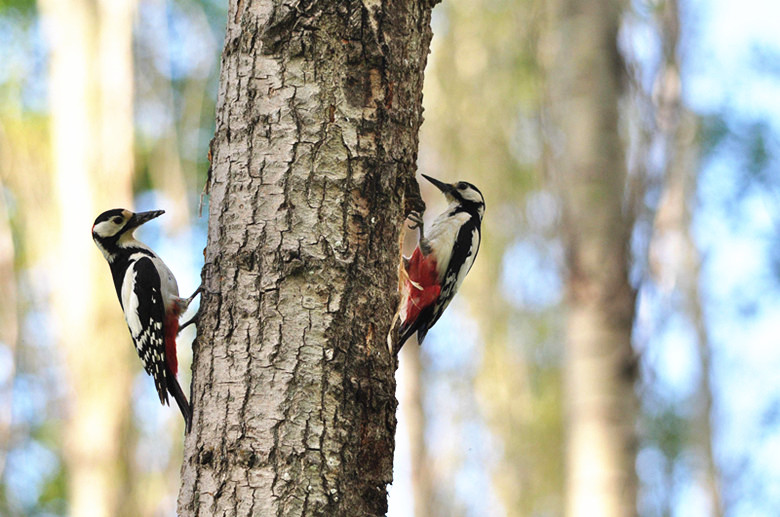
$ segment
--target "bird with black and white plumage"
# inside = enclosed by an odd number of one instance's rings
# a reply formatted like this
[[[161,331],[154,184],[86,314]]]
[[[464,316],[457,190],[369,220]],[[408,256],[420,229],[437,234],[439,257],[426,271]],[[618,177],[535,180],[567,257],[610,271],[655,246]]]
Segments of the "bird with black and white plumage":
[[[419,229],[420,234],[419,243],[409,258],[404,257],[400,284],[401,300],[397,316],[401,322],[398,332],[398,338],[395,348],[389,336],[388,343],[391,349],[397,353],[408,339],[416,333],[418,342],[422,343],[428,331],[439,319],[452,300],[472,266],[479,250],[481,238],[481,224],[485,208],[484,197],[478,188],[472,184],[464,181],[449,184],[423,174],[422,176],[441,191],[449,203],[445,211],[437,217],[425,232],[421,214],[414,212],[408,217],[414,222],[412,229]]]
[[[135,238],[134,233],[139,226],[163,214],[162,210],[135,213],[124,209],[113,209],[102,213],[96,219],[92,228],[93,240],[109,264],[114,284],[134,345],[147,373],[152,376],[161,403],[167,405],[169,392],[174,398],[184,418],[186,432],[190,431],[192,418],[190,406],[176,378],[178,366],[176,347],[176,338],[181,329],[190,324],[194,319],[180,326],[179,319],[196,295],[201,291],[200,286],[190,298],[179,298],[178,286],[174,275],[158,255],[146,245]]]

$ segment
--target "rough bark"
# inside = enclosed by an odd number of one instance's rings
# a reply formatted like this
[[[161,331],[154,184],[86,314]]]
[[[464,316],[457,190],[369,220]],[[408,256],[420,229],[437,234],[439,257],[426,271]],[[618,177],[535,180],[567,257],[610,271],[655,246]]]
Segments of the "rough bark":
[[[129,423],[129,405],[131,377],[129,354],[134,354],[105,262],[91,242],[89,230],[99,209],[130,205],[133,158],[131,30],[134,0],[106,0],[95,3],[83,0],[47,0],[39,2],[51,48],[49,81],[52,155],[57,213],[51,217],[60,224],[55,242],[47,243],[56,275],[52,294],[59,346],[64,358],[69,391],[66,422],[63,428],[63,450],[68,476],[69,515],[98,517],[136,514],[130,500],[122,500],[128,492],[122,466],[125,455],[119,436]]]
[[[399,229],[416,187],[414,176],[421,112],[422,78],[429,47],[431,3],[414,1],[327,2],[231,0],[222,65],[210,184],[209,226],[200,327],[194,352],[192,395],[194,410],[193,431],[186,437],[179,506],[179,515],[350,515],[384,515],[387,509],[386,486],[392,479],[395,421],[395,364],[384,343],[396,304]]]
[[[567,290],[569,306],[565,359],[567,419],[567,451],[566,514],[571,517],[599,515],[607,517],[636,515],[637,480],[634,466],[636,450],[635,423],[637,402],[634,390],[635,370],[631,339],[636,294],[628,279],[629,241],[633,220],[626,207],[626,167],[620,134],[618,106],[625,71],[616,45],[621,6],[618,0],[560,0],[556,6],[555,32],[553,38],[554,62],[550,74],[553,114],[560,141],[554,141],[556,183],[563,200],[563,228],[568,266]]]

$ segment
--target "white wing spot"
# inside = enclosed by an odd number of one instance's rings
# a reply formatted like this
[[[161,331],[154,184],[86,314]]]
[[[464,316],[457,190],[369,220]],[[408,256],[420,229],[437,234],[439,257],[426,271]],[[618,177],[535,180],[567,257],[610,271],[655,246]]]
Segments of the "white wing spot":
[[[121,292],[123,305],[126,321],[130,330],[131,334],[134,339],[138,339],[144,331],[138,315],[139,300],[133,288],[136,276],[136,271],[133,264],[128,268],[123,281]]]

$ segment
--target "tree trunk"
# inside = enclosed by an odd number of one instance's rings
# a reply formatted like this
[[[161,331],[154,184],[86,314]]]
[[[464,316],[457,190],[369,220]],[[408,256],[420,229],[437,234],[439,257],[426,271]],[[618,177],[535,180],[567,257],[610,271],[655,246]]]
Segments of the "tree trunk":
[[[618,109],[624,70],[617,46],[617,37],[621,7],[618,0],[561,0],[557,3],[554,63],[549,80],[556,126],[561,136],[560,147],[554,147],[556,181],[563,203],[563,224],[568,266],[567,290],[569,306],[565,363],[567,416],[567,453],[566,514],[570,517],[599,515],[605,517],[636,515],[637,480],[634,466],[636,450],[635,419],[638,406],[634,389],[635,367],[631,341],[635,295],[628,278],[629,244],[633,221],[626,203],[626,164],[618,127]]]
[[[69,515],[103,517],[135,514],[130,498],[122,499],[129,492],[123,470],[123,459],[127,453],[119,438],[130,421],[129,403],[132,379],[129,355],[135,355],[115,295],[108,268],[89,238],[89,230],[98,212],[118,206],[130,206],[133,165],[132,86],[132,20],[135,0],[106,0],[96,3],[83,0],[44,0],[40,4],[51,49],[49,86],[51,113],[52,167],[54,174],[59,239],[48,246],[53,250],[49,259],[57,264],[52,297],[59,343],[66,365],[69,399],[67,419],[63,429],[63,450],[68,476]]]
[[[414,1],[374,2],[298,2],[234,0],[230,2],[222,65],[210,184],[209,226],[200,327],[193,358],[193,431],[186,437],[179,506],[181,516],[208,515],[384,515],[387,509],[386,485],[391,482],[395,424],[395,362],[384,343],[397,301],[398,238],[404,215],[416,192],[414,177],[421,112],[422,78],[429,47],[431,3]]]
[[[704,497],[708,499],[709,513],[712,517],[722,517],[725,512],[722,495],[722,476],[714,454],[713,422],[714,418],[713,373],[710,335],[705,317],[700,281],[701,273],[701,257],[692,234],[692,213],[696,203],[698,149],[695,140],[698,130],[696,118],[683,104],[681,76],[682,62],[680,48],[681,16],[678,0],[666,0],[660,4],[657,13],[663,45],[663,59],[655,82],[654,95],[657,106],[657,122],[660,134],[664,141],[667,162],[665,188],[656,214],[654,239],[660,239],[670,257],[664,257],[672,263],[669,273],[673,278],[667,285],[677,286],[682,296],[682,311],[687,314],[695,331],[700,373],[698,380],[692,437],[701,457],[701,469]]]
[[[4,190],[5,186],[0,171],[0,298],[3,302],[0,306],[0,351],[8,358],[15,358],[19,328],[18,324],[17,279],[14,265],[16,256],[8,207]],[[8,361],[7,365],[8,371],[4,373],[4,378],[0,377],[0,479],[3,479],[7,455],[10,449],[13,399],[13,388],[15,376],[15,361]]]

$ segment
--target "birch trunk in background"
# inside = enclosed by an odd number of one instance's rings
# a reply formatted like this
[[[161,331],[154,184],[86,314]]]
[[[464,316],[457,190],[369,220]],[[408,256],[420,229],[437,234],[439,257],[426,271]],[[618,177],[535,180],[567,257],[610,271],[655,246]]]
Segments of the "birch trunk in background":
[[[387,510],[386,484],[391,483],[395,425],[395,364],[384,341],[397,303],[398,233],[417,187],[414,179],[421,112],[423,73],[429,48],[431,1],[355,2],[232,0],[229,5],[226,40],[223,54],[210,184],[209,226],[200,327],[194,351],[192,397],[194,408],[193,431],[186,437],[179,504],[179,515],[314,515],[351,516],[384,515]]]
[[[630,239],[633,221],[626,191],[627,170],[619,126],[619,103],[625,71],[616,43],[622,4],[617,0],[557,0],[552,39],[552,62],[548,79],[556,139],[552,143],[555,182],[563,203],[563,231],[568,267],[567,289],[569,306],[565,364],[565,396],[567,411],[566,515],[570,517],[619,517],[636,515],[637,479],[635,470],[637,397],[634,391],[635,367],[631,339],[636,295],[628,279]]]
[[[123,465],[127,449],[122,447],[120,437],[129,422],[131,376],[129,354],[134,354],[105,261],[91,242],[90,229],[96,215],[102,210],[121,206],[132,207],[131,178],[133,170],[132,79],[132,23],[134,0],[107,0],[96,3],[84,0],[41,0],[40,7],[51,52],[49,81],[52,154],[59,240],[50,243],[53,278],[53,306],[59,347],[64,359],[68,384],[66,418],[63,430],[63,450],[68,477],[69,515],[103,517],[137,514],[126,494],[130,493]]]
[[[7,452],[10,448],[12,416],[13,389],[15,365],[14,360],[19,332],[18,320],[17,279],[14,264],[16,252],[13,240],[9,209],[5,197],[5,186],[2,180],[2,171],[0,171],[0,298],[3,302],[0,306],[0,350],[8,364],[8,368],[0,378],[0,480],[4,474]]]
[[[671,241],[672,256],[677,258],[674,285],[679,286],[682,296],[683,309],[690,319],[695,332],[700,372],[698,379],[692,438],[702,460],[697,464],[701,474],[704,498],[708,501],[709,512],[712,517],[722,517],[725,513],[723,491],[724,479],[715,456],[713,426],[715,420],[712,354],[712,342],[705,317],[701,278],[702,258],[692,233],[693,212],[697,204],[697,177],[699,154],[696,137],[699,131],[697,118],[685,106],[682,97],[683,87],[681,73],[683,66],[680,48],[681,12],[678,0],[666,0],[659,5],[658,14],[663,44],[663,61],[656,78],[655,95],[658,111],[657,123],[666,143],[668,156],[666,186],[660,202],[654,230]]]
[[[420,346],[411,346],[405,348],[401,355],[403,363],[400,368],[402,375],[403,393],[400,397],[401,410],[405,419],[409,443],[409,458],[411,469],[411,485],[414,504],[414,517],[431,517],[436,514],[435,509],[435,493],[433,487],[434,480],[432,459],[429,453],[425,438],[426,426],[426,418],[424,404],[424,395],[425,391],[423,377],[424,373]]]

